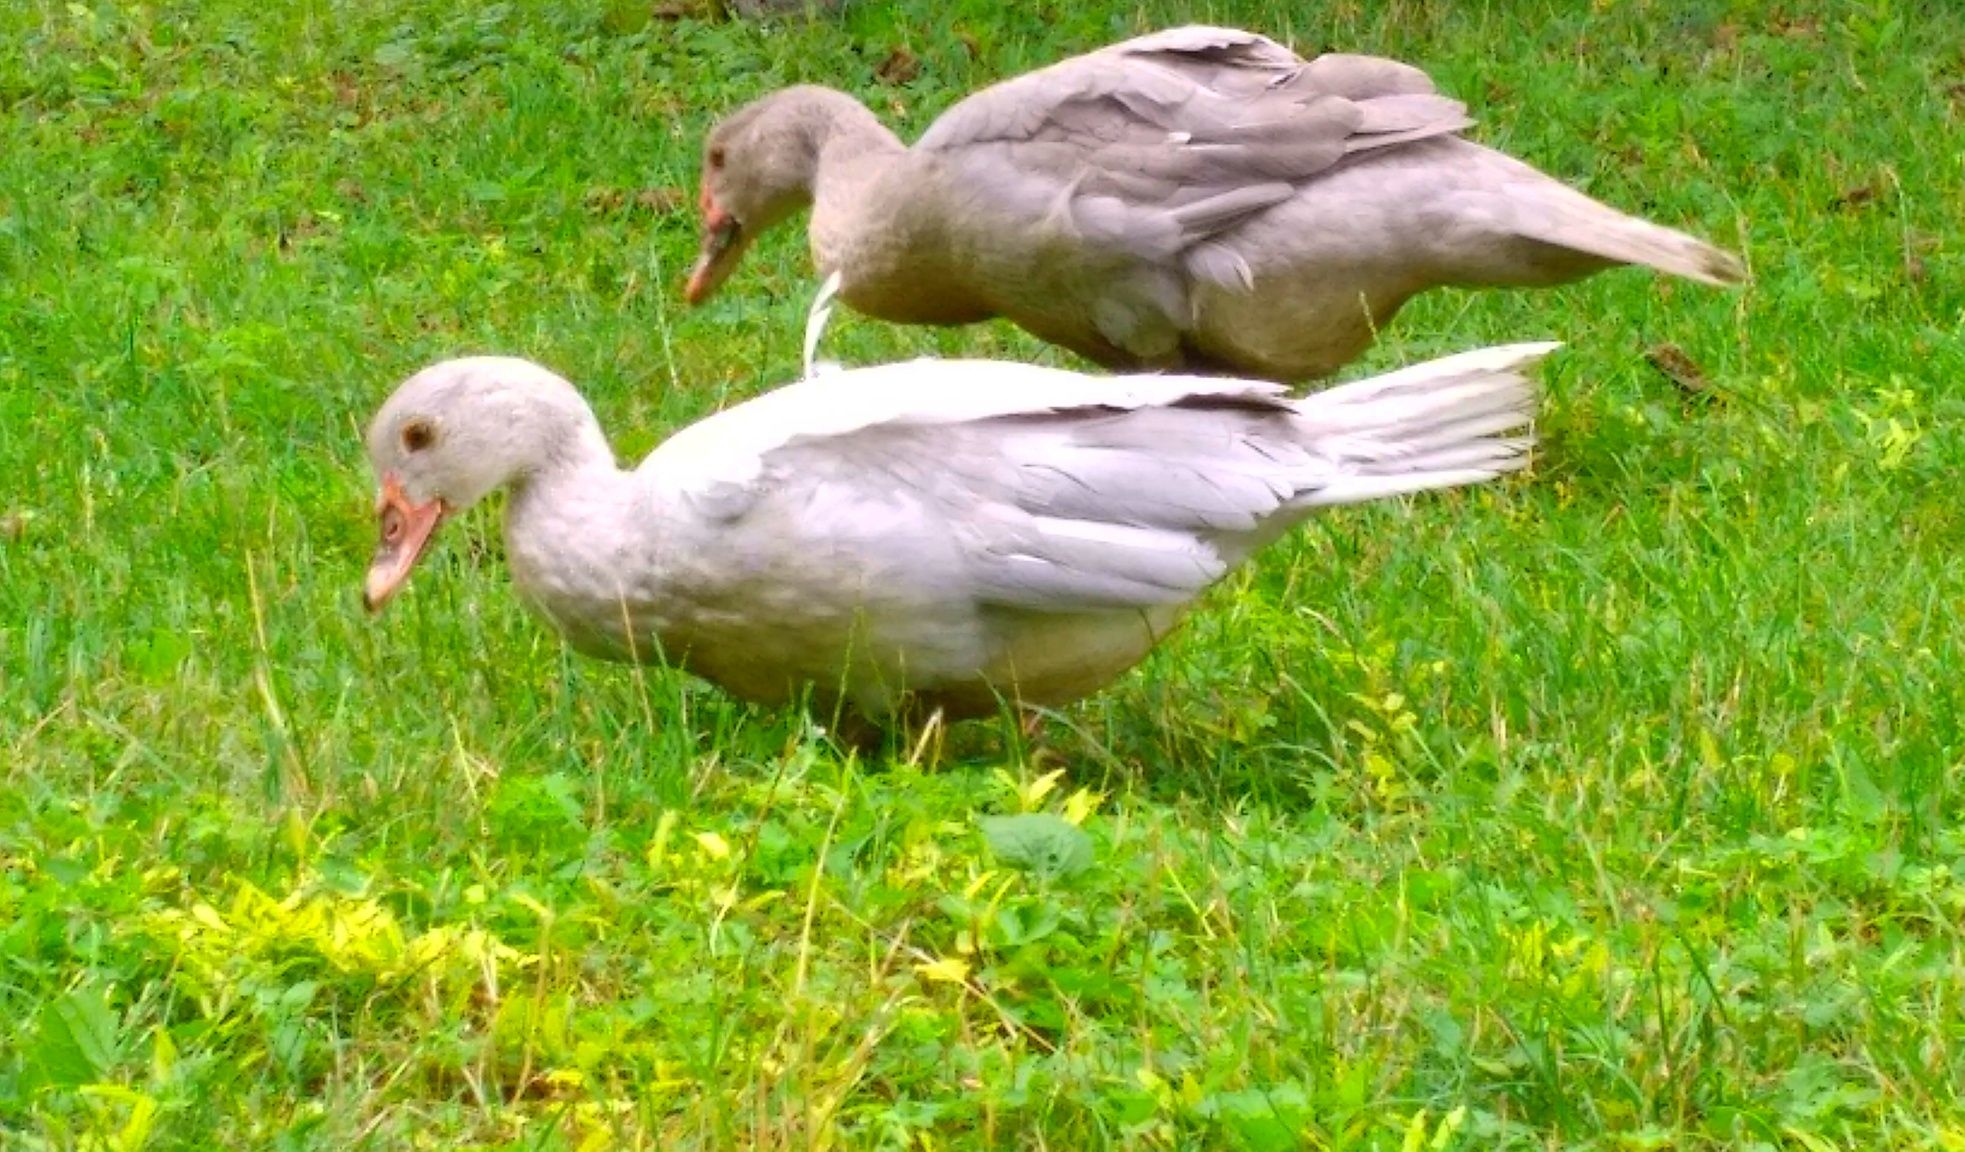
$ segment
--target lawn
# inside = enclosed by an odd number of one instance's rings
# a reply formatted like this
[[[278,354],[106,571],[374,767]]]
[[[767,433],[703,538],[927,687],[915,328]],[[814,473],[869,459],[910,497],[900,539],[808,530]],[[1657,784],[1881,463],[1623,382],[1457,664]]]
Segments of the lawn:
[[[0,1149],[710,1148],[1965,1149],[1965,646],[1956,609],[1965,593],[1965,16],[1939,0],[1106,3],[857,0],[840,17],[747,24],[651,16],[651,3],[14,0],[0,21]],[[455,525],[386,617],[365,617],[357,593],[376,527],[359,430],[396,381],[436,357],[487,350],[537,357],[582,384],[626,460],[692,419],[793,377],[811,274],[801,229],[774,232],[710,306],[683,308],[700,136],[719,113],[781,84],[814,79],[856,91],[910,136],[966,90],[1120,37],[1194,18],[1416,62],[1473,107],[1480,137],[1612,202],[1743,252],[1754,282],[1728,293],[1625,270],[1542,294],[1436,293],[1409,309],[1357,373],[1486,343],[1557,337],[1537,466],[1504,484],[1326,515],[1216,590],[1191,626],[1108,692],[1049,720],[1040,750],[987,723],[957,730],[940,755],[845,756],[800,714],[745,707],[684,676],[575,659],[511,595],[492,511]],[[1072,362],[1005,327],[910,331],[842,316],[827,352],[854,363],[939,351]],[[1703,378],[1674,384],[1646,355],[1671,344]]]

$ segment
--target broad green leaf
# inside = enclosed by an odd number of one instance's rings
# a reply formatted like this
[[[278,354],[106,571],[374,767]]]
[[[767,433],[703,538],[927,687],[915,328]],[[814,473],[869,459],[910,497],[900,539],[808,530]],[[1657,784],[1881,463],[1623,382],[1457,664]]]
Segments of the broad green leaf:
[[[1007,866],[1045,877],[1070,878],[1087,870],[1095,858],[1090,835],[1053,813],[1039,812],[1012,815],[983,817],[980,821],[982,831],[993,853]]]
[[[31,1059],[48,1083],[69,1088],[100,1079],[117,1062],[117,1015],[97,988],[85,984],[49,1002],[41,1010]]]

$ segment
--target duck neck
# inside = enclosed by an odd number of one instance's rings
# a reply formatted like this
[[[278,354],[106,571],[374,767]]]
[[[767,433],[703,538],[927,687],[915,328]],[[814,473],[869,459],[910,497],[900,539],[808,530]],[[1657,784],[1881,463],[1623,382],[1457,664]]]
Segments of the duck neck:
[[[909,149],[865,105],[842,93],[827,91],[813,106],[810,244],[821,276],[838,269],[850,283],[884,275],[889,260],[882,257],[905,251],[911,244],[904,193],[910,181]]]
[[[869,169],[876,170],[907,152],[899,137],[878,120],[872,111],[852,96],[829,89],[815,89],[807,110],[807,133],[814,165],[812,180],[815,196],[828,184]]]
[[[507,565],[522,599],[578,650],[609,659],[631,659],[651,642],[639,613],[640,602],[648,598],[647,585],[660,582],[662,573],[649,567],[649,547],[664,518],[649,507],[634,474],[620,470],[596,425],[563,443],[546,463],[513,483],[503,516]]]
[[[516,503],[539,490],[553,490],[570,483],[590,483],[595,477],[621,474],[611,448],[591,408],[570,393],[566,395],[543,395],[525,398],[533,402],[513,405],[504,416],[506,430],[531,442],[521,454],[523,462],[508,484]]]

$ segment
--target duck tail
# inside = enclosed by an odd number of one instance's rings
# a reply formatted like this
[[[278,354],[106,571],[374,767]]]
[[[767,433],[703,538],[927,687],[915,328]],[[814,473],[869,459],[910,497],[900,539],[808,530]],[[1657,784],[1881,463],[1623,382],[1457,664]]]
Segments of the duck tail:
[[[1293,503],[1305,507],[1358,503],[1383,497],[1481,482],[1525,467],[1534,438],[1531,426],[1540,390],[1524,371],[1560,345],[1552,341],[1491,347],[1434,360],[1394,372],[1340,385],[1293,402],[1303,437],[1317,455],[1335,465],[1334,474],[1302,492]]]
[[[1747,279],[1746,267],[1737,256],[1686,233],[1619,212],[1576,191],[1550,182],[1532,202],[1523,204],[1514,216],[1514,231],[1528,239],[1620,264],[1647,266],[1666,273],[1715,286],[1738,285]]]

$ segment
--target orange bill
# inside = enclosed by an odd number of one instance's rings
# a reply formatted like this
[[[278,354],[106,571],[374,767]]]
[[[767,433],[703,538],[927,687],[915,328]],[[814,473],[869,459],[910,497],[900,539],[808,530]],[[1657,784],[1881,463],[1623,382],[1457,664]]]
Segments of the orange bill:
[[[443,502],[438,498],[419,506],[408,499],[395,475],[385,476],[377,506],[380,536],[365,582],[363,600],[368,612],[379,612],[407,579],[429,542],[444,513]]]
[[[703,235],[698,259],[693,268],[685,289],[685,298],[691,305],[700,303],[714,293],[738,263],[748,242],[739,222],[706,195],[704,199]]]

